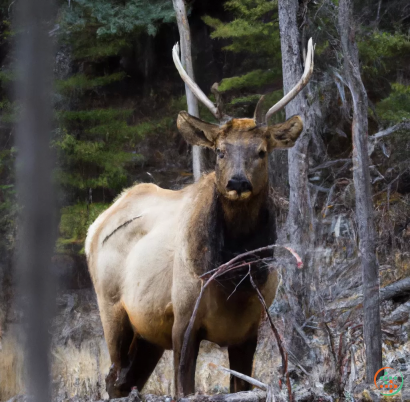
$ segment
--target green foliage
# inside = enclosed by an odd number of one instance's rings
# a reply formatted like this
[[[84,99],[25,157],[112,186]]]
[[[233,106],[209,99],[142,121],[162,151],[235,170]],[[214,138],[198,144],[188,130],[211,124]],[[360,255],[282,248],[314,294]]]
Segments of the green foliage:
[[[204,22],[215,30],[210,34],[213,39],[228,39],[231,43],[224,47],[225,50],[236,53],[253,54],[251,58],[245,56],[242,69],[249,72],[242,75],[223,79],[219,87],[220,92],[231,91],[236,94],[240,93],[239,98],[230,100],[230,107],[236,115],[235,107],[241,107],[246,104],[250,104],[247,93],[265,87],[281,77],[281,58],[279,29],[277,15],[277,1],[255,0],[229,0],[223,6],[235,16],[234,20],[230,22],[223,22],[218,19],[207,16],[203,18]],[[238,113],[250,113],[242,108]]]
[[[131,46],[133,39],[137,38],[140,34],[145,32],[151,35],[155,35],[160,24],[174,20],[174,12],[171,1],[165,0],[129,0],[125,1],[119,0],[71,0],[70,5],[66,4],[62,9],[60,15],[61,37],[71,46],[74,58],[83,60],[96,61],[120,54]]]
[[[71,44],[73,51],[73,57],[78,60],[97,61],[103,60],[104,58],[117,55],[131,47],[131,42],[125,38],[97,38],[94,32],[87,31],[83,33],[78,32],[73,35],[76,39],[69,43]]]
[[[0,83],[2,84],[6,84],[15,81],[16,77],[16,74],[14,70],[6,70],[2,69],[1,71],[0,69]]]
[[[14,243],[14,238],[16,227],[16,223],[18,208],[16,201],[16,198],[14,182],[14,167],[15,155],[16,153],[14,147],[11,148],[0,150],[0,252],[3,252],[12,250]]]
[[[110,108],[108,109],[97,109],[89,110],[73,111],[69,111],[59,112],[56,116],[65,123],[70,122],[79,122],[83,123],[94,124],[108,122],[112,120],[128,119],[132,114],[134,112],[130,109],[114,109]]]
[[[256,70],[241,76],[228,78],[223,79],[219,87],[220,92],[239,89],[252,89],[259,88],[265,85],[273,83],[280,75],[281,71],[278,69],[272,69],[266,71]]]
[[[59,228],[60,236],[57,241],[57,252],[68,252],[72,250],[73,246],[78,246],[82,247],[85,240],[88,228],[98,216],[101,213],[110,205],[102,203],[84,204],[86,203],[78,203],[76,204],[62,208]],[[82,248],[81,253],[85,250]]]
[[[373,75],[384,74],[392,71],[396,69],[398,65],[402,64],[406,59],[410,51],[410,36],[397,32],[393,34],[386,32],[375,31],[368,36],[362,37],[358,44],[362,66],[363,73]]]
[[[225,8],[231,10],[236,17],[232,22],[225,23],[215,18],[207,16],[203,18],[205,23],[216,30],[210,35],[213,38],[231,39],[232,43],[224,48],[233,52],[246,52],[263,54],[274,57],[280,54],[280,43],[278,22],[271,17],[277,12],[277,1],[255,0],[232,0],[225,3]]]
[[[132,114],[132,110],[99,109],[97,110],[61,112],[57,115],[61,126],[53,143],[59,154],[60,167],[56,172],[56,178],[62,185],[73,192],[90,188],[94,189],[100,187],[111,189],[118,191],[128,183],[128,173],[126,169],[127,164],[132,162],[136,163],[141,162],[142,156],[131,151],[141,134],[140,126],[128,126],[126,119]]]
[[[65,80],[56,81],[55,85],[57,90],[63,93],[71,93],[75,91],[83,91],[90,90],[107,85],[111,84],[111,83],[120,81],[126,77],[126,74],[123,72],[119,72],[111,74],[98,77],[88,77],[84,74],[76,74]]]
[[[376,105],[376,109],[378,114],[381,119],[396,123],[406,119],[410,119],[410,86],[403,85],[398,83],[392,84],[392,91],[389,96],[381,101]]]
[[[235,98],[229,103],[232,105],[234,105],[244,103],[257,103],[261,96],[262,95],[256,94],[247,96],[243,97]]]
[[[72,31],[83,31],[89,25],[94,26],[97,37],[112,36],[119,36],[131,33],[139,29],[144,29],[151,35],[156,35],[158,23],[165,22],[171,22],[174,18],[174,11],[171,1],[161,0],[152,0],[148,1],[142,0],[115,1],[109,0],[72,0],[71,5],[65,8],[63,18],[63,23]]]
[[[4,99],[0,101],[0,108],[1,112],[0,117],[0,122],[7,124],[13,124],[17,121],[19,108],[16,102],[12,102],[8,99]]]

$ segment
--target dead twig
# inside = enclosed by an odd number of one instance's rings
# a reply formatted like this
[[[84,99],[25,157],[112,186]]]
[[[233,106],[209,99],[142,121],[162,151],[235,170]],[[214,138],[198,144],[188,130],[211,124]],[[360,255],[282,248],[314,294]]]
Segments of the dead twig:
[[[268,386],[268,385],[261,382],[251,377],[238,372],[234,370],[228,369],[224,367],[220,366],[215,366],[219,369],[239,378],[253,385],[258,388],[263,389],[261,390],[267,391],[269,387]]]
[[[278,247],[286,248],[296,259],[298,268],[303,268],[303,263],[300,257],[292,248],[278,245],[270,245],[246,252],[235,257],[226,263],[223,264],[219,267],[200,276],[201,279],[211,274],[212,275],[202,286],[194,307],[190,320],[184,335],[180,361],[179,371],[182,375],[185,370],[188,342],[194,325],[199,306],[205,290],[214,279],[228,272],[243,266],[252,264],[254,262],[239,263],[241,264],[232,265],[245,257],[254,255],[264,251],[268,251]],[[282,354],[283,358],[285,357],[285,365],[286,369],[285,372],[287,372],[287,355]],[[280,343],[283,353],[283,347],[280,339]],[[273,324],[268,313],[268,315],[272,326]],[[287,381],[289,382],[288,386],[290,386],[289,375]],[[291,402],[291,399],[288,400]],[[262,299],[264,303],[263,297]]]
[[[328,168],[334,165],[342,162],[345,163],[350,163],[353,161],[350,159],[340,159],[336,160],[328,161],[309,170],[309,172],[310,174],[323,169]]]
[[[376,140],[383,137],[391,134],[399,130],[404,129],[410,129],[410,121],[405,121],[394,126],[390,127],[375,134],[371,136],[369,136],[369,139],[374,140]]]
[[[270,324],[272,330],[275,336],[282,359],[283,371],[283,375],[284,375],[288,391],[289,402],[292,402],[292,392],[289,375],[288,370],[288,356],[285,350],[281,337],[274,324],[270,315],[268,308],[262,295],[259,289],[255,283],[249,270],[249,275],[251,283],[257,293],[259,299],[261,303],[264,308]]]

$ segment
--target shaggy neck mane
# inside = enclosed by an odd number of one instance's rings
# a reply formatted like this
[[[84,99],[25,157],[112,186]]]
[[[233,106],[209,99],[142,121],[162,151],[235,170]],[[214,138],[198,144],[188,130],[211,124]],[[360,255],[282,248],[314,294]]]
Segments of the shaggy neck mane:
[[[276,238],[274,211],[268,196],[268,186],[260,193],[245,201],[230,201],[218,193],[215,183],[215,173],[211,173],[201,179],[198,183],[194,184],[195,195],[186,233],[186,240],[188,248],[188,259],[193,262],[197,276],[213,269],[226,262],[238,254],[274,243]]]

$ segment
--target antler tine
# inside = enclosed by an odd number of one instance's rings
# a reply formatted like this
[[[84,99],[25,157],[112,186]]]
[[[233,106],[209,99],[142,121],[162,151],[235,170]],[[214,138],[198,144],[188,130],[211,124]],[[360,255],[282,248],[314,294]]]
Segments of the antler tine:
[[[266,114],[266,122],[268,122],[270,117],[274,114],[283,109],[290,101],[294,99],[297,95],[307,84],[312,76],[314,64],[314,47],[312,38],[310,38],[308,42],[308,48],[304,72],[300,80],[293,89],[288,92],[280,101],[270,108]]]
[[[266,119],[265,121],[266,116],[262,114],[264,113],[263,112],[262,108],[265,97],[265,95],[262,95],[257,104],[254,113],[254,118],[256,125],[262,125],[266,124]]]
[[[173,48],[172,53],[174,63],[182,79],[188,86],[197,99],[205,105],[209,109],[216,119],[221,120],[222,117],[218,109],[214,104],[204,93],[192,79],[188,75],[182,65],[179,55],[180,52],[178,43],[176,43]]]

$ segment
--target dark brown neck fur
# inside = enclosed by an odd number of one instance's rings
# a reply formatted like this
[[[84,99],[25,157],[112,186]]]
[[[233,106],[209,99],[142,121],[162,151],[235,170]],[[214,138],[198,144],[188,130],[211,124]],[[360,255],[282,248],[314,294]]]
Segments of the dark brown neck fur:
[[[231,234],[233,238],[238,238],[245,235],[251,234],[256,228],[261,217],[260,216],[261,210],[267,206],[268,198],[268,185],[264,190],[255,196],[243,201],[232,201],[218,194],[218,201],[222,210],[226,230]]]
[[[198,276],[215,268],[239,254],[274,243],[276,239],[274,212],[268,198],[268,188],[248,200],[240,201],[230,201],[218,193],[215,183],[215,174],[211,173],[194,185],[197,191],[189,220],[186,241],[189,249],[188,254],[194,270]]]

